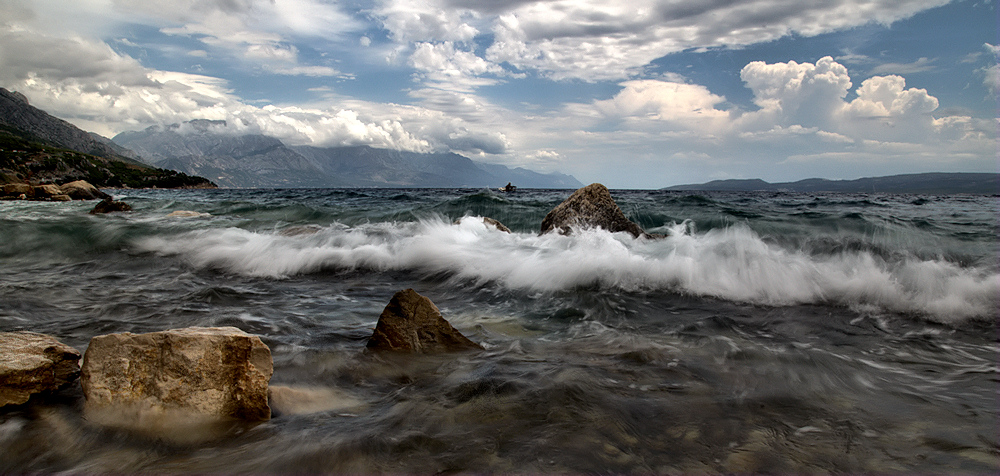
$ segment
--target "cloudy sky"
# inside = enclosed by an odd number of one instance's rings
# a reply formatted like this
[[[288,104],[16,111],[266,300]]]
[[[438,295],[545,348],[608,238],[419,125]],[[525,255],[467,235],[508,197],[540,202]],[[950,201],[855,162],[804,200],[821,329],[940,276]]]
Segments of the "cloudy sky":
[[[0,0],[0,87],[23,92],[33,104],[90,131],[108,135],[199,118],[226,120],[231,133],[265,133],[295,145],[367,145],[423,152],[452,151],[483,161],[572,174],[585,183],[598,181],[614,188],[650,188],[727,178],[762,178],[771,182],[816,177],[837,179],[930,171],[998,172],[998,99],[1000,80],[997,0],[332,0]]]

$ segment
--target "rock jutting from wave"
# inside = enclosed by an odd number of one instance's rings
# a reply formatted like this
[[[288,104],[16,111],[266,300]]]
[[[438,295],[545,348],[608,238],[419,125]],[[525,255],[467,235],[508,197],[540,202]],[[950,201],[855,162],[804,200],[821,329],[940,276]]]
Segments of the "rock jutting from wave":
[[[420,353],[435,353],[474,350],[482,350],[481,346],[463,335],[444,319],[436,305],[428,298],[419,294],[412,289],[406,289],[395,294],[381,314],[374,331],[367,344],[368,349],[379,351],[390,351]]]
[[[24,331],[17,332],[0,332],[0,406],[25,404],[33,394],[58,390],[74,382],[80,374],[80,352],[48,335]]]
[[[126,203],[121,201],[114,201],[109,197],[98,203],[94,208],[89,211],[89,214],[103,214],[115,212],[122,212],[131,211],[132,207]]]
[[[608,189],[600,183],[593,183],[576,191],[565,200],[549,212],[542,221],[540,234],[556,231],[562,234],[569,234],[573,228],[601,228],[610,232],[628,232],[634,237],[653,237],[648,234],[638,225],[628,219],[614,201]]]
[[[122,333],[97,336],[91,339],[83,361],[81,382],[86,400],[84,411],[88,420],[104,425],[150,431],[186,429],[221,421],[240,420],[257,421],[270,419],[271,412],[268,402],[268,383],[274,370],[270,350],[259,338],[234,327],[191,327],[143,334]]]

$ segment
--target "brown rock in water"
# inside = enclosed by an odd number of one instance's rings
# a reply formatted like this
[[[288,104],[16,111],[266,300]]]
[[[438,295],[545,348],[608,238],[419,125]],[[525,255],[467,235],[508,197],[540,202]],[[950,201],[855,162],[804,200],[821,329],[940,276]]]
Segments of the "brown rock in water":
[[[68,195],[64,194],[57,194],[50,197],[49,197],[51,201],[70,201],[74,200]]]
[[[79,180],[67,183],[60,186],[61,191],[75,200],[110,199],[111,196],[101,191],[91,184],[83,180]]]
[[[32,394],[59,389],[75,381],[80,373],[79,359],[81,354],[76,350],[47,335],[30,332],[0,332],[0,407],[11,404],[18,405],[27,402]]]
[[[114,426],[171,425],[173,420],[202,419],[206,421],[227,419],[268,420],[271,413],[268,403],[268,383],[274,370],[269,348],[258,338],[233,327],[206,328],[192,327],[144,334],[120,333],[93,337],[84,356],[81,381],[86,400],[84,410],[89,420]]]
[[[3,191],[5,195],[14,196],[24,195],[25,197],[29,198],[34,196],[34,189],[31,185],[22,183],[9,183],[3,185]]]
[[[572,228],[591,228],[598,227],[611,232],[628,232],[634,237],[649,236],[636,224],[627,219],[624,214],[614,201],[606,187],[599,183],[595,183],[579,189],[575,192],[546,215],[541,224],[541,235],[555,230],[563,234],[569,234]]]
[[[468,339],[448,323],[431,300],[417,293],[412,289],[406,289],[395,294],[381,314],[374,332],[367,344],[368,349],[423,353],[432,353],[471,350],[482,350],[481,346]]]
[[[502,232],[511,233],[511,230],[499,221],[495,219],[488,217],[484,217],[483,220],[484,224],[489,225],[494,227],[498,230]]]
[[[35,199],[45,199],[50,198],[55,195],[61,195],[62,193],[61,189],[58,186],[50,184],[45,184],[43,185],[38,185],[33,187],[33,190]]]
[[[126,203],[119,201],[114,201],[110,198],[106,198],[97,204],[94,208],[89,211],[89,214],[101,214],[113,212],[118,212],[131,211],[132,207]]]

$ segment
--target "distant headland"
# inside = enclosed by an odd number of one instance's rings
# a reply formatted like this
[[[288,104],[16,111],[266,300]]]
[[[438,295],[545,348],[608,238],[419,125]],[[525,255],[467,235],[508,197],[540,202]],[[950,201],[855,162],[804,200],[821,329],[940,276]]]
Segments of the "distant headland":
[[[667,187],[662,190],[693,191],[744,191],[805,192],[881,193],[918,194],[970,194],[987,195],[1000,194],[1000,173],[919,173],[877,177],[871,177],[852,180],[833,180],[813,178],[790,182],[770,183],[760,179],[744,179],[716,180],[701,184],[690,184]]]

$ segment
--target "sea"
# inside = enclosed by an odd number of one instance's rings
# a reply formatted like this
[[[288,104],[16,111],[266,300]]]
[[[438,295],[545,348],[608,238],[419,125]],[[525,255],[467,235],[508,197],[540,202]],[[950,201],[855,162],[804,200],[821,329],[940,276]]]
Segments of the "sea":
[[[0,201],[0,331],[27,330],[49,334],[83,352],[95,335],[123,332],[143,333],[191,326],[233,326],[260,337],[273,353],[272,420],[258,423],[235,422],[203,432],[139,431],[95,425],[82,412],[84,397],[77,386],[0,411],[0,473],[572,473],[763,473],[996,474],[1000,469],[1000,339],[997,328],[1000,305],[1000,201],[997,196],[615,190],[611,194],[627,216],[659,239],[593,229],[539,236],[540,221],[572,190],[404,189],[109,190],[133,212],[88,215],[95,202]],[[394,293],[409,287],[432,300],[451,324],[485,350],[433,355],[376,354],[365,349],[379,315]],[[484,216],[501,221],[511,233],[483,223]]]

